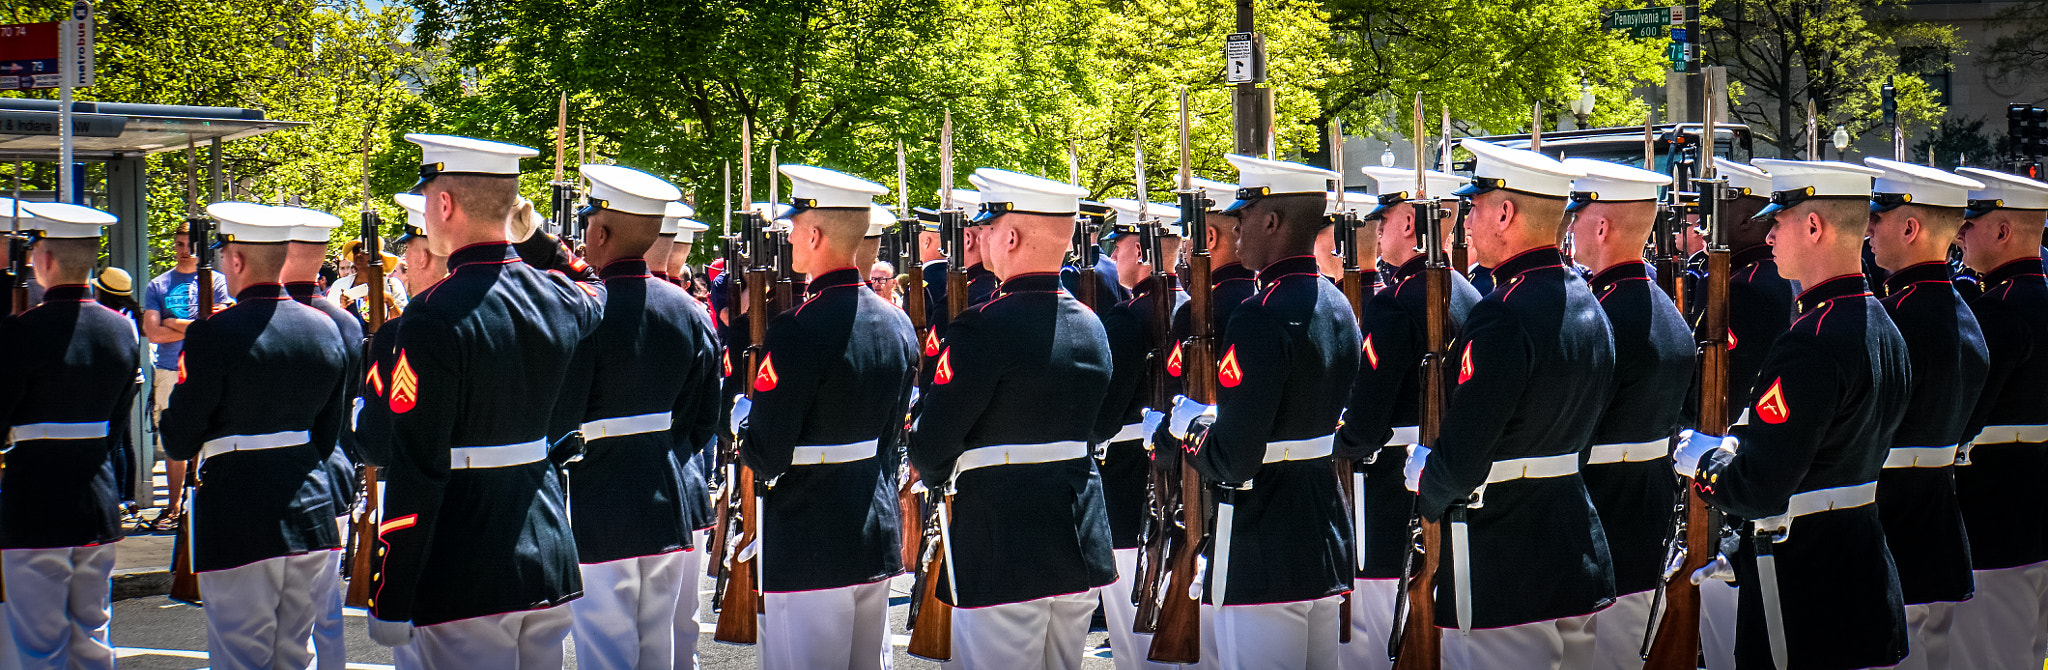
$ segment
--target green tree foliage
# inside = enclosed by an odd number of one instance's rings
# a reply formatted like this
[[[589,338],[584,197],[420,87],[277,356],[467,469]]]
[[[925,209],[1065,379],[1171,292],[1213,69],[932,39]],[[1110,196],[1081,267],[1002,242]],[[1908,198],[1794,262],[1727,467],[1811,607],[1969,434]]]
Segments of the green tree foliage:
[[[2000,77],[2021,77],[2039,81],[2048,77],[2048,0],[2021,0],[1999,13],[1998,20],[2001,24],[2013,27],[2013,31],[1995,39],[1978,59],[1979,64],[1992,68]]]
[[[1892,78],[1898,91],[1898,112],[1909,128],[1929,128],[1945,111],[1920,77],[1900,74],[1900,51],[1918,52],[1923,59],[1945,62],[1961,45],[1953,26],[1908,20],[1901,15],[1906,0],[1716,0],[1703,11],[1710,63],[1727,66],[1730,81],[1740,81],[1744,92],[1731,109],[1734,117],[1775,142],[1781,156],[1799,156],[1807,142],[1805,104],[1813,102],[1823,145],[1836,126],[1846,126],[1853,137],[1876,129],[1889,137],[1889,128],[1881,128],[1880,88]]]

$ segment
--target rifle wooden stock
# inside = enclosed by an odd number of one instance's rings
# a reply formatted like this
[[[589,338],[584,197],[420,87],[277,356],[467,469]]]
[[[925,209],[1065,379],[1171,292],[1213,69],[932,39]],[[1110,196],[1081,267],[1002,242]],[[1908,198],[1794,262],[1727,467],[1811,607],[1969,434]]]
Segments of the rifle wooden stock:
[[[1407,606],[1406,613],[1396,612],[1397,617],[1405,616],[1393,661],[1396,670],[1434,670],[1441,667],[1441,630],[1435,626],[1435,581],[1442,555],[1439,524],[1418,513],[1416,517],[1422,543],[1421,568],[1408,581],[1403,597]],[[1444,371],[1452,336],[1449,313],[1450,267],[1432,267],[1424,270],[1426,297],[1425,329],[1427,350],[1423,359],[1421,375],[1424,394],[1419,425],[1420,439],[1426,445],[1435,446],[1441,433],[1448,396]]]
[[[951,501],[945,490],[928,490],[925,494],[928,505],[927,526],[935,529],[924,537],[926,550],[915,581],[922,586],[913,607],[916,619],[910,623],[910,641],[906,651],[912,655],[936,661],[950,661],[952,644],[951,627],[952,607],[937,596],[938,581],[942,571],[951,569],[944,560],[951,548],[946,546],[944,524],[951,517],[941,516],[942,510],[949,510]],[[967,269],[965,261],[965,223],[959,211],[951,209],[950,187],[951,151],[950,115],[948,114],[942,139],[942,150],[940,230],[948,256],[946,309],[949,323],[967,308]]]
[[[951,568],[945,564],[946,548],[941,537],[934,537],[930,547],[929,560],[925,562],[917,582],[921,587],[915,597],[919,600],[915,605],[918,610],[916,619],[911,628],[906,653],[918,657],[942,662],[952,660],[952,638],[951,629],[952,607],[938,597],[939,574]],[[950,506],[951,500],[943,498],[942,492],[933,491],[935,511],[939,505]]]
[[[184,481],[175,483],[184,499],[184,514],[180,517],[173,546],[172,569],[172,583],[169,596],[172,600],[194,605],[202,605],[203,601],[193,555],[193,543],[191,518],[194,512],[192,495],[197,485],[197,473],[200,463],[198,459],[192,459],[186,467]],[[211,230],[206,219],[194,217],[189,220],[187,235],[191,249],[197,260],[197,309],[193,320],[207,319],[214,310],[213,253],[211,249]]]
[[[365,464],[362,469],[363,482],[360,493],[363,504],[352,523],[350,537],[351,542],[346,552],[349,564],[348,588],[345,594],[345,604],[351,607],[368,608],[370,604],[370,585],[375,559],[380,500],[379,467]],[[372,335],[382,327],[388,311],[381,244],[381,219],[375,212],[365,209],[361,217],[363,248],[368,255],[367,296],[364,311],[366,334]],[[370,361],[371,349],[367,337],[363,344],[364,361]]]
[[[909,266],[903,276],[908,279],[904,283],[904,307],[912,325],[919,355],[913,364],[913,383],[923,378],[924,343],[929,335],[929,325],[927,321],[922,251],[916,219],[904,219],[901,224],[909,252],[905,257]],[[899,509],[902,541],[901,564],[906,571],[914,571],[918,563],[923,536],[922,528],[913,521],[922,518],[922,501],[914,489],[921,478],[921,472],[907,462],[909,430],[903,431],[906,460],[898,486]]]
[[[733,473],[729,486],[728,521],[739,528],[727,542],[739,551],[727,551],[733,556],[717,596],[721,608],[713,640],[724,643],[750,645],[758,641],[758,616],[763,610],[762,594],[759,588],[760,550],[750,557],[741,558],[758,541],[761,522],[755,475],[735,451],[731,465]],[[750,343],[747,362],[748,396],[754,395],[752,381],[759,372],[765,356],[764,344],[770,315],[767,292],[771,282],[772,269],[764,262],[772,238],[760,231],[766,227],[750,225],[749,232],[757,235],[751,247],[750,267],[747,273]],[[788,300],[787,277],[781,300]],[[721,525],[720,532],[724,535],[727,527]]]
[[[1168,563],[1169,577],[1163,590],[1157,623],[1147,659],[1154,662],[1184,664],[1201,662],[1200,602],[1191,595],[1197,580],[1201,579],[1199,555],[1208,531],[1210,503],[1200,475],[1186,457],[1179,457],[1178,497],[1180,501],[1180,534]],[[1182,361],[1185,392],[1195,403],[1214,404],[1217,400],[1216,360],[1213,353],[1216,326],[1214,322],[1212,259],[1207,248],[1206,196],[1190,188],[1183,191],[1180,199],[1185,233],[1192,247],[1189,257],[1189,338],[1183,343]],[[1209,594],[1220,605],[1224,594]]]
[[[1683,561],[1662,589],[1665,606],[1644,662],[1646,670],[1696,669],[1700,647],[1699,630],[1700,612],[1699,587],[1691,582],[1691,574],[1712,562],[1718,552],[1718,527],[1711,509],[1686,481],[1684,497]],[[1731,270],[1731,254],[1725,249],[1709,248],[1706,307],[1702,317],[1703,326],[1699,429],[1709,434],[1725,435],[1729,426],[1728,325],[1729,274]]]

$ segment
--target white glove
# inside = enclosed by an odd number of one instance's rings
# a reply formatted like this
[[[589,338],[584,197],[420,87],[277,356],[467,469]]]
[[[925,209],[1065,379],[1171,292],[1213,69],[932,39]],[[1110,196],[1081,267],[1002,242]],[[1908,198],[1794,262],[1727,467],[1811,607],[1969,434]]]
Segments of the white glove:
[[[1679,444],[1673,455],[1674,471],[1681,476],[1692,477],[1697,473],[1700,460],[1714,449],[1722,449],[1733,453],[1736,440],[1731,436],[1725,437],[1711,435],[1690,430],[1685,430],[1679,436]]]
[[[1156,433],[1161,423],[1167,419],[1167,414],[1148,408],[1144,411],[1142,420],[1143,432],[1143,444],[1148,449],[1153,448],[1153,437]]]
[[[1703,584],[1706,580],[1711,579],[1732,582],[1735,576],[1732,566],[1725,555],[1717,554],[1713,561],[1692,573],[1690,577],[1691,583],[1696,586]]]
[[[1419,492],[1420,477],[1431,449],[1421,445],[1408,445],[1408,455],[1403,469],[1405,487],[1411,492]]]
[[[1176,396],[1174,400],[1174,406],[1170,422],[1168,426],[1170,433],[1178,439],[1187,440],[1189,433],[1189,428],[1195,419],[1202,416],[1215,416],[1217,412],[1216,406],[1200,403],[1192,400],[1185,396]]]
[[[740,433],[742,427],[751,410],[751,398],[741,395],[735,398],[730,424],[733,435],[737,437]]]
[[[913,385],[910,390],[910,396],[909,398],[911,406],[916,406],[921,396],[920,389],[916,386]]]
[[[368,622],[368,635],[378,644],[387,647],[399,647],[412,643],[414,639],[414,625],[408,621],[388,621],[371,617]]]

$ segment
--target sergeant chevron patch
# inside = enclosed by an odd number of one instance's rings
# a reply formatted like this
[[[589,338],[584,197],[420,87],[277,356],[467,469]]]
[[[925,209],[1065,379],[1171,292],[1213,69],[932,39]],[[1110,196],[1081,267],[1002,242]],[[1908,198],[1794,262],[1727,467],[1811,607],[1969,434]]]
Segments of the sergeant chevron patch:
[[[410,367],[406,352],[401,350],[399,359],[394,368],[391,383],[390,410],[397,415],[405,413],[416,407],[418,378]]]

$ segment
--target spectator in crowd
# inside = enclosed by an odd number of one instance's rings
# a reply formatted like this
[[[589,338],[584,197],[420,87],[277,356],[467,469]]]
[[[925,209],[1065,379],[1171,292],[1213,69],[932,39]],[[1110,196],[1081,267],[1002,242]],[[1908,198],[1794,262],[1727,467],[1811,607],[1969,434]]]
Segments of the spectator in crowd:
[[[152,376],[152,424],[158,419],[177,381],[186,328],[198,317],[199,274],[188,231],[182,227],[174,236],[175,267],[152,279],[145,288],[142,303],[142,332],[155,345],[154,366],[156,372]],[[155,531],[174,530],[184,511],[182,496],[171,495],[165,512],[158,515],[153,524]],[[224,274],[212,272],[212,303],[215,311],[232,303]],[[177,483],[183,480],[187,462],[166,461],[166,470],[172,490],[177,490]]]

